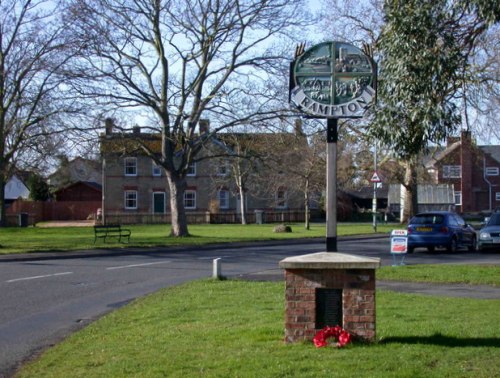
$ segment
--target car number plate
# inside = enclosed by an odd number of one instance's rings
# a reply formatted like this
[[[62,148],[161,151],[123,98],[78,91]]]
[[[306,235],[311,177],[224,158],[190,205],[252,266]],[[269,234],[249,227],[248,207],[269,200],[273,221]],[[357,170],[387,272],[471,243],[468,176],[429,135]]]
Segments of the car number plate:
[[[500,244],[500,238],[493,238],[492,241],[494,244]]]
[[[416,230],[420,232],[431,232],[432,230],[432,228],[430,227],[417,227]]]

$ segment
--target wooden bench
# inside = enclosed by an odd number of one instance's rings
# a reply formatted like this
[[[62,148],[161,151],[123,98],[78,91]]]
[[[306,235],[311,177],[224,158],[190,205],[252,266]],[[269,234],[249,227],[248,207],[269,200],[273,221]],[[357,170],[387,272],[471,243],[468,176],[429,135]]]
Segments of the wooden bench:
[[[107,238],[118,238],[118,241],[121,242],[122,238],[127,238],[127,244],[130,240],[131,231],[128,229],[124,229],[119,225],[94,225],[94,234],[95,238],[94,240],[94,244],[96,243],[97,239],[102,238],[105,243]]]

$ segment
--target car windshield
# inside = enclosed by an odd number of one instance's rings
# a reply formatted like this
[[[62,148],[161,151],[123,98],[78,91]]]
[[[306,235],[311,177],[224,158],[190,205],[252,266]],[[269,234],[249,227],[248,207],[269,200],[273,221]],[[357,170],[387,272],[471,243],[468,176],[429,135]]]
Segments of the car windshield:
[[[418,215],[413,218],[410,223],[415,224],[442,224],[444,221],[444,217],[443,215],[433,214],[421,214],[423,215]]]
[[[500,214],[493,214],[488,222],[488,226],[495,226],[500,225]]]

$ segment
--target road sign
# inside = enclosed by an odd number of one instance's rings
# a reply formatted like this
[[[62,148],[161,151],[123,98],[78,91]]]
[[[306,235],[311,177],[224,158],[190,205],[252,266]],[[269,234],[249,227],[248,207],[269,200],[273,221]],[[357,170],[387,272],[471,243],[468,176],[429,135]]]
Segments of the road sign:
[[[374,172],[373,176],[371,177],[370,181],[374,183],[380,183],[382,181],[379,176],[377,172]]]

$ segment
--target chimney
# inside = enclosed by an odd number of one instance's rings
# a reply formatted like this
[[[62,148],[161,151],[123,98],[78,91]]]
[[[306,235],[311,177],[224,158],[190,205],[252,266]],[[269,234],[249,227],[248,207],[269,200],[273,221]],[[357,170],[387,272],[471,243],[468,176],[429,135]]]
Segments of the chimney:
[[[200,119],[199,122],[199,129],[200,135],[207,133],[210,131],[210,121],[207,119]]]
[[[114,124],[114,120],[111,118],[106,118],[105,121],[105,135],[111,135],[113,132]]]

